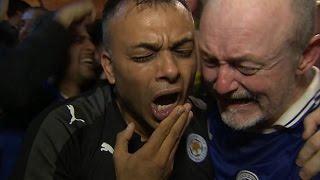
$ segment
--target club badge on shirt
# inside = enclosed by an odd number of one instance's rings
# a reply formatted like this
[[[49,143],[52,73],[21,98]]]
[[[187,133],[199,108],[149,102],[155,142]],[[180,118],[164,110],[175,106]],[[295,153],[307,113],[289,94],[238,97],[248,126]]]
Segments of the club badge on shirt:
[[[243,170],[239,171],[236,177],[236,180],[259,180],[259,179],[255,173],[254,175],[254,173],[247,170]]]
[[[187,144],[186,146],[188,155],[191,160],[198,163],[203,161],[206,158],[208,149],[206,141],[204,138],[197,134],[192,133],[192,134],[189,135],[187,139]]]

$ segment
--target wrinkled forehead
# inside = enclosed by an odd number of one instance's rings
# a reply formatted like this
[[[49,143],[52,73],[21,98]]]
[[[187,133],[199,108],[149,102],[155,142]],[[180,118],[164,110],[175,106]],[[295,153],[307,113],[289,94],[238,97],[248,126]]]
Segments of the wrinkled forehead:
[[[150,12],[151,11],[159,10],[160,9],[165,10],[169,8],[173,8],[177,10],[177,11],[189,13],[189,10],[180,2],[175,0],[169,1],[147,1],[138,3],[137,1],[131,0],[125,0],[121,2],[117,5],[116,9],[112,15],[111,19],[115,19],[119,20],[119,18],[125,18],[131,15],[135,15],[142,12],[146,11]]]
[[[194,32],[194,26],[192,16],[190,12],[180,3],[178,2],[155,4],[156,5],[148,4],[143,4],[138,6],[131,2],[130,1],[131,5],[129,4],[125,6],[121,13],[119,12],[110,22],[108,27],[111,34],[114,35],[113,33],[117,32],[123,36],[129,35],[130,37],[125,40],[128,41],[135,36],[139,39],[152,34],[161,36],[161,34],[171,34],[173,37],[173,34],[179,35],[179,33]],[[113,38],[113,36],[110,37]]]
[[[205,41],[219,41],[219,42],[229,46],[235,43],[234,41],[243,42],[247,41],[249,44],[249,38],[256,43],[263,42],[269,43],[276,39],[284,39],[292,27],[294,20],[294,16],[290,4],[290,0],[280,0],[282,1],[274,0],[210,0],[205,6],[201,20],[200,27],[200,45]]]
[[[251,27],[255,27],[263,24],[265,28],[274,28],[274,25],[282,24],[292,20],[293,15],[290,0],[280,0],[282,1],[274,0],[213,0],[208,2],[205,6],[201,20],[200,29],[207,30],[211,28],[224,28],[225,30],[242,29],[246,29]]]

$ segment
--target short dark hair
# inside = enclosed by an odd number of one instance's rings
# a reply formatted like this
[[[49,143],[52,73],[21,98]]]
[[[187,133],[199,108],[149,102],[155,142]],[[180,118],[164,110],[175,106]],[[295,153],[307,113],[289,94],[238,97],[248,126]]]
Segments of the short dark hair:
[[[109,35],[107,28],[108,30],[108,25],[110,20],[116,13],[118,11],[121,4],[126,1],[132,1],[130,0],[108,0],[104,6],[102,24],[103,42],[104,46],[106,46],[110,39],[108,33]],[[165,3],[179,2],[190,12],[191,12],[189,7],[186,1],[184,0],[133,0],[136,2],[136,6],[145,5],[145,4],[150,5],[155,5],[163,3]]]
[[[9,4],[7,13],[8,17],[12,17],[12,16],[16,15],[16,14],[18,11],[23,12],[27,10],[27,9],[31,7],[29,4],[23,1],[19,0],[9,0]]]

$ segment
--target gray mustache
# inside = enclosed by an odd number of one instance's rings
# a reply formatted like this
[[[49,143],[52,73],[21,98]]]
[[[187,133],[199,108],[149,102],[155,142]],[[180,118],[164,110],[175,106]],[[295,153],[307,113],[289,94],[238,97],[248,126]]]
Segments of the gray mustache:
[[[242,91],[237,91],[230,94],[227,98],[227,99],[232,100],[247,99],[251,99],[255,100],[257,99],[256,96],[249,92],[244,90],[240,90]]]

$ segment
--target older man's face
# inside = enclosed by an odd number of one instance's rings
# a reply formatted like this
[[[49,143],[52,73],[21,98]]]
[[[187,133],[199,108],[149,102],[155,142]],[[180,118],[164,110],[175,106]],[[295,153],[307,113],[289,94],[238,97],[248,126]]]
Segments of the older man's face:
[[[109,25],[111,37],[110,46],[110,54],[112,73],[107,75],[110,82],[114,84],[118,94],[118,101],[125,117],[137,120],[142,119],[144,124],[155,129],[159,122],[168,116],[175,106],[179,104],[183,104],[187,97],[188,90],[193,81],[196,68],[193,21],[191,15],[180,3],[170,4],[163,3],[153,6],[145,5],[141,5],[137,7],[130,0],[120,12],[114,16]]]
[[[294,17],[292,14],[288,0],[279,1],[275,0],[250,0],[246,1],[226,0],[218,0],[208,4],[204,11],[200,27],[200,51],[202,62],[202,72],[209,91],[217,97],[219,108],[224,122],[233,128],[238,129],[244,129],[253,126],[262,120],[266,120],[267,126],[273,123],[288,107],[297,98],[296,83],[296,68],[294,64],[294,58],[292,54],[285,45]]]

